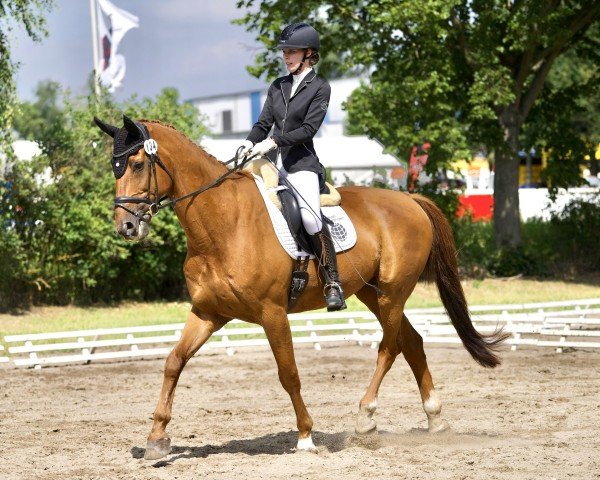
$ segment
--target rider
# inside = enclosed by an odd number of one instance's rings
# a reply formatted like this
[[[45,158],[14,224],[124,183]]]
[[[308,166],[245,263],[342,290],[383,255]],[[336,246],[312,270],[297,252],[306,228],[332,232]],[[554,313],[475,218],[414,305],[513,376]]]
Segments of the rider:
[[[325,177],[325,171],[316,154],[312,140],[326,116],[330,94],[330,87],[327,81],[318,76],[312,67],[319,61],[320,40],[318,32],[311,26],[305,23],[295,23],[288,26],[282,31],[277,48],[281,49],[289,75],[279,78],[272,83],[260,116],[242,146],[242,156],[249,153],[263,155],[270,153],[269,159],[283,166],[279,174],[293,186],[292,192],[298,201],[304,226],[310,236],[311,243],[325,279],[325,298],[328,310],[340,310],[346,308],[338,272],[335,251],[330,233],[320,214],[320,193]],[[268,136],[273,126],[272,136]]]

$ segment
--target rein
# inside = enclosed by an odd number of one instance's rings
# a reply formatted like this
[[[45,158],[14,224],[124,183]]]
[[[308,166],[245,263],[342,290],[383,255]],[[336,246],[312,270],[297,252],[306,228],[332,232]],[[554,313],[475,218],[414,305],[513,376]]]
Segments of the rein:
[[[221,163],[226,166],[233,162],[235,166],[218,177],[210,183],[180,197],[162,203],[163,198],[158,199],[158,183],[156,169],[157,164],[164,170],[173,182],[173,177],[160,158],[158,154],[158,144],[154,139],[150,138],[143,141],[144,150],[148,159],[148,173],[147,192],[145,197],[128,197],[126,196],[114,198],[114,207],[124,209],[129,213],[137,217],[148,221],[162,209],[170,205],[173,205],[180,201],[200,194],[218,185],[230,175],[240,170],[247,164],[258,156],[257,154],[245,158],[240,162],[240,155],[242,147],[238,148],[234,157],[227,161]],[[123,205],[128,203],[143,203],[149,205],[149,210],[135,212]],[[151,188],[152,178],[154,178],[154,192],[152,201],[150,192]],[[132,152],[142,146],[138,144],[130,148],[126,153]]]

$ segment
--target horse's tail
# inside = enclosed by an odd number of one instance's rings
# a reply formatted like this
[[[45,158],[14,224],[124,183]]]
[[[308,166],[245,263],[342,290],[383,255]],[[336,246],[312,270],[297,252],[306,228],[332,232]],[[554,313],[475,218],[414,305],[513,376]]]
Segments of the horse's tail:
[[[501,363],[496,353],[501,343],[511,335],[502,332],[501,328],[488,335],[480,334],[473,326],[462,286],[460,282],[456,258],[456,250],[452,232],[449,222],[439,208],[430,200],[420,195],[411,196],[426,213],[431,221],[433,232],[432,248],[422,278],[428,280],[435,280],[442,302],[465,348],[480,365],[491,368],[495,367]]]

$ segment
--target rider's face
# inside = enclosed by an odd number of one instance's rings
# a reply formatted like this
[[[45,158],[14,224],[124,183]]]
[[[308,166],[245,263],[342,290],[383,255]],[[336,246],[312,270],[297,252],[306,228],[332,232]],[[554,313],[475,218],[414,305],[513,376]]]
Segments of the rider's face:
[[[301,62],[305,55],[305,52],[310,55],[310,49],[302,49],[291,48],[287,49],[282,49],[283,59],[287,69],[290,73],[294,72],[299,66]]]

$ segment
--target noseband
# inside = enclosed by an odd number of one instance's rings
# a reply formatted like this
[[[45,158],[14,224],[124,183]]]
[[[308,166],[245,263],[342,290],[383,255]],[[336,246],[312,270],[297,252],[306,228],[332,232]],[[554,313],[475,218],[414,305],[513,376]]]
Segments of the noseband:
[[[218,185],[228,176],[235,172],[240,170],[248,163],[256,158],[256,154],[245,158],[240,162],[242,146],[238,149],[235,156],[222,164],[227,165],[233,162],[234,166],[225,173],[210,183],[194,191],[177,198],[162,202],[166,197],[159,198],[159,190],[156,165],[160,166],[174,183],[174,178],[158,155],[158,143],[150,137],[148,130],[142,125],[136,123],[142,136],[141,140],[125,150],[118,153],[118,157],[124,159],[120,161],[127,162],[128,156],[134,153],[143,146],[148,162],[147,190],[145,197],[122,196],[114,198],[114,207],[123,209],[139,219],[144,219],[148,221],[162,209],[185,199],[199,194]],[[148,209],[135,212],[124,205],[129,203],[144,204],[150,205]],[[113,165],[119,167],[119,163],[115,163],[117,155],[113,153]],[[154,191],[151,196],[151,189],[152,179],[154,179]]]

